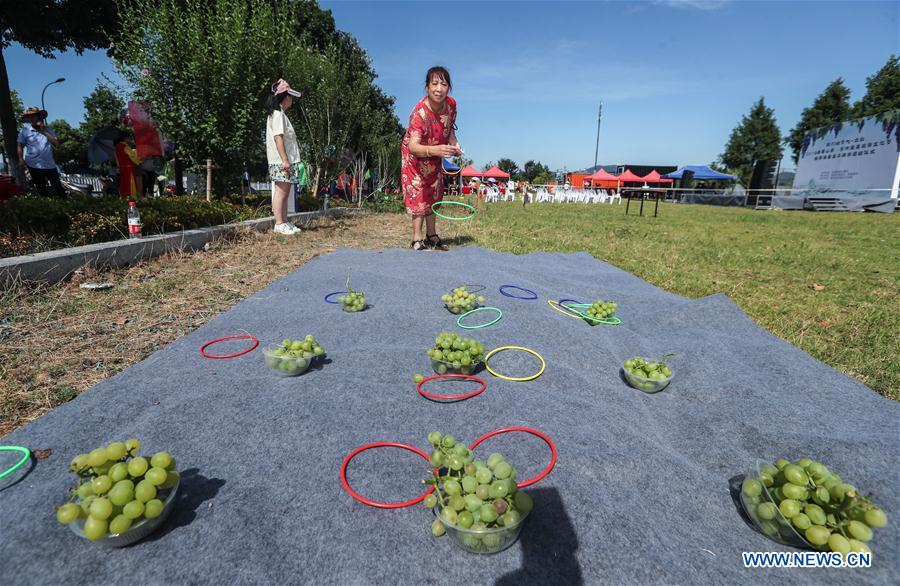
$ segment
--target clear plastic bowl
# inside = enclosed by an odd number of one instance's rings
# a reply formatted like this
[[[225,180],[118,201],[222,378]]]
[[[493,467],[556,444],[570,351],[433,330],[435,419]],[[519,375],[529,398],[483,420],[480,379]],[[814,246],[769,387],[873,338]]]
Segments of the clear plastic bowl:
[[[772,495],[761,479],[763,473],[768,466],[777,472],[777,470],[773,465],[763,460],[757,460],[756,469],[748,473],[745,478],[758,480],[762,486],[761,494],[755,497],[750,497],[744,494],[743,487],[740,488],[740,502],[747,516],[752,522],[756,529],[774,541],[782,544],[805,549],[816,549],[809,544],[792,524],[782,513]],[[775,509],[775,516],[771,519],[762,519],[759,514],[759,506],[764,503],[771,503]],[[770,512],[771,507],[767,507]]]
[[[275,354],[275,351],[283,347],[279,345],[264,350],[264,357],[267,366],[280,376],[290,377],[299,375],[308,370],[315,360],[324,358],[324,355],[320,356],[313,356],[309,358],[280,356]]]
[[[342,304],[342,310],[345,312],[351,313],[355,312],[359,312],[367,310],[369,307],[368,303],[367,303],[363,305],[362,309],[354,309]]]
[[[451,310],[447,304],[444,304],[445,309],[446,309],[451,313],[458,316],[475,309],[481,307],[482,305],[476,301],[476,302],[471,309],[463,311],[461,310],[455,311]]]
[[[178,482],[170,489],[158,489],[157,498],[164,496],[163,509],[160,515],[153,519],[143,518],[123,533],[109,535],[94,542],[102,547],[115,548],[127,546],[147,537],[162,525],[170,514],[175,505],[175,499],[180,483],[180,476]],[[86,540],[83,532],[84,518],[79,518],[68,525],[72,532]]]
[[[651,379],[635,375],[626,370],[623,365],[621,370],[629,385],[648,394],[658,392],[666,388],[674,376],[674,369],[671,376],[663,380]]]
[[[439,514],[438,506],[432,511],[445,527],[447,535],[460,547],[468,552],[480,554],[493,554],[507,549],[515,543],[530,512],[523,514],[520,522],[511,527],[501,527],[486,529],[467,529],[448,523]]]
[[[480,368],[482,361],[468,365],[470,366],[460,366],[459,368],[455,368],[452,363],[439,360],[431,359],[432,367],[435,373],[439,375],[448,374],[459,374],[472,375]]]

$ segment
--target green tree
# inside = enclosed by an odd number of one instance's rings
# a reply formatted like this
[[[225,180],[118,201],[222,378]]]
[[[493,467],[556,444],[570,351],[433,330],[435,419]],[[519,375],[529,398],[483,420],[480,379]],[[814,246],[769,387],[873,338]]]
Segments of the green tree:
[[[24,111],[24,106],[16,90],[11,90],[10,95],[13,111],[15,114],[14,120],[16,120],[15,131],[17,133],[20,127],[18,123],[18,117],[21,112]],[[6,153],[5,141],[4,143],[3,149],[4,157],[4,163],[7,167],[11,159]],[[0,132],[2,132],[2,124],[0,124]],[[9,172],[7,168],[6,172]]]
[[[108,33],[116,28],[116,0],[3,0],[0,4],[0,126],[3,130],[4,147],[12,163],[12,168],[20,185],[24,183],[24,174],[18,163],[16,148],[16,119],[3,52],[14,41],[45,58],[53,58],[56,52],[72,49],[79,54],[87,49],[96,49],[108,46]]]
[[[839,122],[847,120],[851,117],[851,110],[849,102],[850,90],[845,86],[842,78],[838,78],[827,86],[810,107],[804,109],[798,122],[785,139],[785,143],[791,147],[793,161],[797,164],[804,137],[807,131],[826,126]]]
[[[721,164],[738,176],[744,185],[748,185],[750,180],[755,162],[761,160],[779,160],[782,155],[781,135],[774,116],[774,110],[766,106],[762,96],[753,106],[748,114],[743,117],[741,123],[733,129],[724,151],[719,158]]]
[[[536,179],[540,176],[544,175],[548,177],[550,176],[550,171],[548,167],[538,161],[530,160],[523,165],[522,174],[524,180],[530,183],[541,183]]]
[[[853,118],[861,118],[900,108],[900,58],[895,55],[891,55],[886,63],[875,75],[868,77],[866,82],[867,92],[853,107]]]
[[[275,18],[275,4],[267,0],[120,0],[120,25],[114,52],[119,71],[135,90],[135,97],[148,101],[152,115],[163,133],[173,139],[180,154],[199,165],[209,158],[221,169],[214,175],[218,189],[236,181],[252,153],[259,153],[265,114],[262,104],[278,74],[276,45],[286,54],[307,51],[294,37],[292,29],[294,1],[278,2],[279,18]]]
[[[113,90],[106,85],[100,82],[88,96],[84,98],[85,116],[79,127],[81,134],[89,140],[91,136],[101,128],[117,124],[120,113],[125,107],[125,102],[115,94]]]
[[[48,123],[48,127],[55,133],[60,143],[54,150],[54,161],[66,171],[74,171],[88,165],[87,158],[87,140],[79,128],[73,128],[65,119],[58,119]]]
[[[510,174],[511,178],[518,179],[520,174],[520,170],[517,165],[514,161],[508,158],[502,158],[498,160],[497,165],[503,171]]]

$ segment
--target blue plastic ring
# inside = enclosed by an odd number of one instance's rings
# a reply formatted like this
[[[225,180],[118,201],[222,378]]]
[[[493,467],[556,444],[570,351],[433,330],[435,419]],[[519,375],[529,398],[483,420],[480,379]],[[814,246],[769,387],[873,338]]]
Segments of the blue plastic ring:
[[[469,311],[461,315],[457,319],[457,324],[460,328],[468,330],[479,329],[487,327],[496,323],[504,316],[500,309],[493,307],[480,307]],[[470,315],[485,310],[492,310],[497,312],[498,316],[493,320],[484,324],[473,326],[466,326],[461,323],[462,319]]]
[[[329,298],[335,295],[344,294],[348,293],[346,292],[348,291],[337,291],[330,293],[325,296],[324,299],[326,303],[335,304],[340,304],[340,302],[332,301],[329,300]]]
[[[518,299],[527,300],[534,300],[538,299],[537,293],[529,289],[514,285],[501,285],[499,289],[500,293],[505,296]],[[517,289],[524,292],[530,293],[533,297],[522,297],[510,294],[504,291],[505,288],[510,288]]]
[[[561,299],[557,301],[558,305],[568,312],[572,315],[578,315],[579,313],[578,311],[563,304],[567,302],[573,302],[576,304],[580,304],[581,302],[574,299],[566,299]]]

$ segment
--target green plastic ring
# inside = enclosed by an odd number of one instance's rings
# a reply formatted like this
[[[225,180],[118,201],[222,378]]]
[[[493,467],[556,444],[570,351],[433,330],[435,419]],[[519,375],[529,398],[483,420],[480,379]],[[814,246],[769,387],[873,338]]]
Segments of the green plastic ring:
[[[477,211],[475,207],[469,204],[463,202],[449,201],[440,201],[432,203],[431,208],[432,212],[437,216],[441,218],[453,221],[463,221],[471,219],[476,215]],[[456,205],[471,209],[471,214],[462,218],[447,216],[442,214],[435,209],[435,207],[441,205]]]
[[[460,315],[457,319],[457,324],[460,328],[468,330],[479,329],[487,327],[496,323],[503,317],[503,313],[499,308],[491,307],[479,307]],[[467,316],[484,310],[494,310],[499,314],[494,320],[487,323],[475,326],[467,326],[462,324],[461,320]]]
[[[15,451],[23,454],[22,458],[18,462],[8,469],[0,474],[0,479],[10,474],[15,471],[27,462],[31,458],[31,453],[27,448],[18,446],[0,446],[0,451]]]
[[[560,304],[564,307],[581,317],[592,322],[605,324],[606,325],[621,325],[621,320],[614,316],[610,318],[594,318],[576,310],[575,307],[586,308],[591,307],[591,304]]]

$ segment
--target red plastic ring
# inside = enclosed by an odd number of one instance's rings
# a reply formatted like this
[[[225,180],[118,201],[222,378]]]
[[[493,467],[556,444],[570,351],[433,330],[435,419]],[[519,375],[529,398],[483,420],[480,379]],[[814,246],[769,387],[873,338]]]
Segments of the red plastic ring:
[[[395,509],[402,508],[420,503],[430,494],[436,489],[432,486],[422,495],[414,499],[397,503],[383,503],[365,498],[352,489],[349,484],[346,477],[346,470],[350,461],[357,455],[362,452],[373,448],[382,447],[395,447],[405,449],[413,452],[421,456],[428,462],[429,457],[424,451],[406,444],[394,442],[375,442],[360,447],[351,452],[343,461],[340,473],[341,482],[343,486],[353,498],[365,504],[375,507],[389,509]]]
[[[536,483],[548,475],[554,467],[557,460],[557,451],[555,446],[548,436],[541,432],[527,427],[509,427],[489,432],[478,439],[469,447],[472,451],[481,443],[485,440],[493,436],[508,432],[517,431],[529,433],[538,437],[545,441],[551,449],[551,460],[547,467],[539,474],[531,479],[517,483],[517,487],[522,488],[529,486]]]
[[[247,334],[241,334],[222,337],[205,343],[200,349],[200,353],[205,357],[213,359],[225,359],[238,357],[248,353],[255,349],[259,344],[259,340],[254,336]],[[215,355],[206,353],[205,350],[208,346],[230,339],[245,339],[253,341],[253,345],[246,349],[236,353],[227,355]]]
[[[417,390],[419,394],[426,398],[434,400],[455,401],[464,400],[481,394],[486,388],[486,383],[478,377],[472,375],[458,374],[445,374],[432,376],[424,379],[417,384]],[[476,381],[481,383],[481,387],[475,391],[466,394],[458,395],[442,395],[430,393],[424,390],[421,386],[430,381],[440,379],[448,379],[451,378],[458,378]]]

